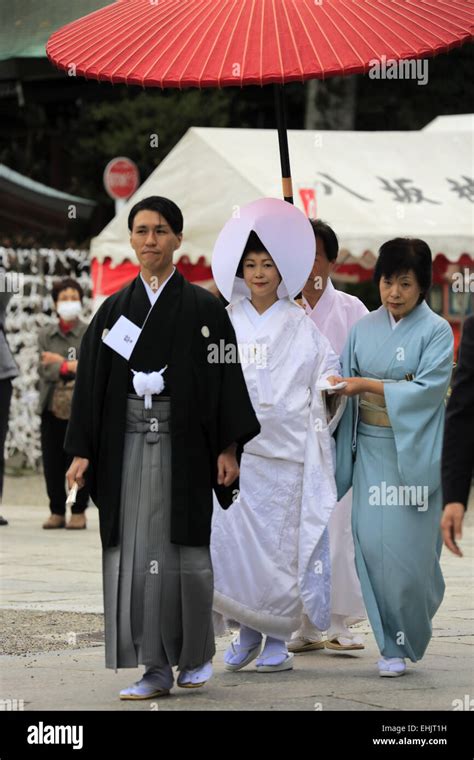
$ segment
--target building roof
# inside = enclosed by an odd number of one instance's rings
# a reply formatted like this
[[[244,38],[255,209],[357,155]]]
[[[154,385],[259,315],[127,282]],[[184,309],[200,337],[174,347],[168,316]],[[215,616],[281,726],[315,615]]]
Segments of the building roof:
[[[84,198],[68,194],[31,179],[11,169],[3,164],[0,164],[0,188],[12,192],[23,195],[28,194],[33,195],[40,195],[50,199],[52,202],[57,201],[69,203],[74,203],[91,207],[91,209],[96,206],[95,202]]]
[[[45,45],[50,35],[59,28],[98,9],[111,4],[111,0],[54,0],[10,0],[0,5],[0,61],[18,58],[46,58]]]
[[[59,238],[67,234],[69,229],[73,224],[72,219],[88,223],[91,218],[97,204],[93,201],[65,193],[33,180],[14,171],[4,165],[0,164],[0,226],[2,230],[9,233],[13,230],[26,230],[32,234],[45,234]]]

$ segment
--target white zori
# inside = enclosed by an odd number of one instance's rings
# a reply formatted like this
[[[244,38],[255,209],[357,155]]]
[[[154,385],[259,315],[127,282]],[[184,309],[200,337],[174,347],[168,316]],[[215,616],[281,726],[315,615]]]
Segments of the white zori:
[[[313,266],[315,241],[311,225],[301,211],[281,200],[265,198],[240,208],[240,218],[230,220],[220,233],[213,252],[212,266],[214,279],[219,290],[229,302],[228,312],[236,333],[243,370],[252,403],[261,425],[261,433],[245,445],[241,462],[240,489],[230,510],[214,509],[211,546],[215,585],[214,609],[223,616],[276,639],[287,640],[299,624],[303,607],[313,623],[323,631],[330,622],[330,561],[327,525],[336,501],[336,491],[331,450],[331,432],[337,424],[344,402],[334,395],[337,414],[332,419],[326,407],[326,394],[319,389],[327,384],[327,376],[340,374],[339,362],[328,341],[293,299],[300,292]],[[271,256],[282,278],[277,291],[278,300],[260,315],[252,304],[248,287],[236,272],[251,230],[255,232]]]

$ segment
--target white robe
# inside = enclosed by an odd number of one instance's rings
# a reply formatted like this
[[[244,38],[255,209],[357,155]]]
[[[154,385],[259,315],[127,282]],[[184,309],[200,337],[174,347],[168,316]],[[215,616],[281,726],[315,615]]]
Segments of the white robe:
[[[345,626],[366,619],[366,614],[360,584],[356,571],[354,545],[351,526],[352,489],[337,503],[329,523],[330,548],[332,569],[331,610],[333,618],[330,629],[331,634],[344,632],[334,620],[334,616],[345,619]],[[330,343],[334,351],[339,355],[341,354],[352,326],[369,312],[364,304],[356,297],[335,289],[330,278],[321,297],[313,309],[303,298],[307,313]]]
[[[260,316],[246,298],[227,307],[242,353],[242,366],[251,400],[261,425],[261,432],[245,446],[241,462],[240,491],[234,504],[226,512],[215,508],[212,526],[211,550],[215,584],[214,609],[223,616],[280,639],[286,639],[297,626],[304,606],[311,620],[320,627],[328,624],[330,613],[330,561],[327,525],[336,500],[330,430],[336,425],[344,404],[340,404],[336,416],[329,422],[321,392],[315,389],[327,376],[339,373],[339,362],[326,339],[306,316],[304,310],[288,299],[281,299]],[[255,352],[260,364],[250,359]]]
[[[350,330],[355,323],[369,312],[363,303],[356,297],[336,289],[329,278],[326,287],[315,307],[312,309],[304,298],[303,299],[307,313],[322,333],[329,341],[334,351],[340,356],[347,340]]]

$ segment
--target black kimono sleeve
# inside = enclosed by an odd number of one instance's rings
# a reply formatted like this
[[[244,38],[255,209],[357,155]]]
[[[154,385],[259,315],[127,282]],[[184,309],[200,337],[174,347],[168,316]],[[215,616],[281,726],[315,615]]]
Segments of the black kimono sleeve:
[[[218,417],[218,451],[221,452],[234,442],[242,449],[245,444],[260,432],[260,425],[256,416],[249,396],[240,361],[228,363],[222,363]],[[238,358],[236,335],[226,310],[222,308],[220,316],[221,320],[220,332],[224,339],[226,347],[235,346],[235,354]]]
[[[459,353],[459,365],[456,372],[446,414],[442,460],[443,505],[454,502],[462,503],[467,508],[474,464],[474,317],[470,317],[465,321]]]
[[[248,392],[241,365],[239,361],[220,363],[220,377],[218,403],[216,411],[216,475],[213,485],[214,490],[220,504],[224,508],[228,507],[235,498],[235,493],[238,488],[238,479],[228,487],[217,484],[217,456],[235,441],[237,445],[237,460],[240,464],[241,454],[245,444],[260,433],[260,424],[253,408]],[[217,301],[218,309],[219,338],[224,341],[227,353],[238,357],[237,343],[234,329],[227,313],[221,304]],[[234,346],[236,350],[229,350],[229,346]]]

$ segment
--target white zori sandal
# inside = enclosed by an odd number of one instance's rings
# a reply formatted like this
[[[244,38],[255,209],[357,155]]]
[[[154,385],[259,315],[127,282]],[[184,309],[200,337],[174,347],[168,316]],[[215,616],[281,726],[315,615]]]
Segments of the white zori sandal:
[[[206,684],[213,674],[212,661],[208,661],[208,662],[193,669],[189,669],[181,671],[178,677],[177,682],[178,687],[190,689],[200,688]]]
[[[404,675],[406,671],[406,666],[404,658],[386,658],[382,657],[378,662],[379,675],[383,677],[398,677]]]
[[[274,659],[275,655],[271,654],[267,656],[263,655],[259,657],[256,663],[256,670],[261,673],[265,673],[287,671],[293,669],[293,665],[294,653],[288,652],[285,659],[281,663],[277,664],[265,664],[265,660],[270,659]]]
[[[239,637],[236,637],[231,643],[224,656],[224,668],[228,671],[235,672],[245,667],[257,657],[261,650],[262,642],[261,640],[255,645],[248,647],[242,646],[239,642]]]
[[[265,673],[286,671],[293,669],[293,664],[294,654],[288,651],[285,641],[267,635],[264,650],[256,661],[256,671]]]

